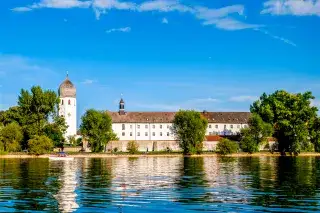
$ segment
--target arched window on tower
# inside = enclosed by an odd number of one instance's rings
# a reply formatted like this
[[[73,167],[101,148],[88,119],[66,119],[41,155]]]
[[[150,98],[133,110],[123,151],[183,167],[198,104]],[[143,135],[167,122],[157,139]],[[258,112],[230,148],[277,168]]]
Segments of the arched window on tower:
[[[64,105],[64,101],[63,99],[61,104]]]
[[[68,100],[68,105],[71,105],[71,100]]]

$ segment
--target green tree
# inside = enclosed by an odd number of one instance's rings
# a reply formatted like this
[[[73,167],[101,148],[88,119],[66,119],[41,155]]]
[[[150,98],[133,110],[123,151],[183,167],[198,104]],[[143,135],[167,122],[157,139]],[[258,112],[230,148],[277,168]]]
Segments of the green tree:
[[[101,152],[107,144],[108,142],[112,140],[116,140],[117,138],[115,134],[112,129],[112,120],[111,118],[106,112],[94,110],[95,109],[90,109],[86,111],[85,115],[82,116],[82,123],[80,127],[80,130],[82,134],[88,141],[92,152]]]
[[[264,93],[260,98],[260,99],[253,103],[250,108],[252,113],[258,114],[266,122],[270,124],[274,127],[274,137],[277,138],[279,145],[279,151],[284,155],[286,151],[292,152],[298,154],[302,150],[309,146],[311,137],[310,127],[317,116],[317,108],[310,105],[314,97],[311,92],[299,93],[295,94],[289,93],[283,90],[281,90],[269,95]]]
[[[33,86],[30,91],[22,89],[20,94],[18,98],[18,103],[20,110],[21,115],[21,119],[20,124],[25,130],[29,138],[35,135],[41,135],[44,133],[44,129],[48,122],[50,116],[55,116],[57,112],[59,101],[57,94],[53,91],[48,90],[44,90],[39,86]]]
[[[44,127],[44,134],[48,137],[53,141],[55,147],[63,147],[64,141],[65,143],[64,133],[66,132],[67,128],[64,117],[56,116],[55,115],[54,120],[52,123],[48,124]]]
[[[51,139],[44,135],[40,136],[35,136],[31,139],[28,140],[28,145],[29,149],[28,149],[31,154],[39,155],[48,153],[48,152],[52,151],[53,147],[54,147],[53,143]]]
[[[16,152],[21,150],[20,142],[22,141],[23,137],[22,130],[20,126],[16,123],[11,123],[1,128],[0,133],[0,143],[2,143],[3,151],[8,152]]]
[[[270,124],[263,121],[261,117],[257,114],[252,114],[248,122],[249,127],[241,130],[241,136],[240,147],[242,151],[251,153],[259,151],[259,146],[264,143],[267,142],[267,137],[268,137],[272,136],[273,132],[273,126]]]
[[[217,152],[222,155],[225,155],[235,153],[238,151],[239,147],[239,145],[235,142],[225,138],[222,138],[217,145]]]
[[[203,117],[200,113],[193,110],[180,110],[175,116],[173,122],[173,131],[176,136],[180,146],[185,154],[194,154],[202,152],[203,145],[203,141],[205,137],[206,130],[208,123],[207,119]]]
[[[127,150],[130,154],[134,154],[138,153],[138,151],[139,147],[137,142],[135,141],[129,141],[127,145]]]

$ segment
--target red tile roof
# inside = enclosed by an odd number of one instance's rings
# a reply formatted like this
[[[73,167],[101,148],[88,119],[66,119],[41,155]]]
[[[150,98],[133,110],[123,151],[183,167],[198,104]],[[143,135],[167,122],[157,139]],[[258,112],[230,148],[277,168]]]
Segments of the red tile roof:
[[[206,141],[218,141],[223,137],[221,137],[217,135],[207,135],[209,136],[204,136],[206,137]]]
[[[107,111],[107,113],[111,116],[113,123],[171,123],[173,120],[176,112],[126,112],[125,115],[120,115],[119,112],[115,112]],[[251,113],[247,112],[202,112],[202,115],[207,118],[209,123],[221,123],[240,124],[247,123]]]

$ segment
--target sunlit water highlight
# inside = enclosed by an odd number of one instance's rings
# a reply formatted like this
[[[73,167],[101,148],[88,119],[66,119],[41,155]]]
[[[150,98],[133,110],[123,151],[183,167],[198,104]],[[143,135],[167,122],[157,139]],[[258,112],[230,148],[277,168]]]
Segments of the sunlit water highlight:
[[[139,158],[80,158],[73,161],[51,161],[47,159],[0,159],[0,212],[141,212],[264,212],[320,212],[319,200],[320,174],[320,158],[312,157],[283,158],[279,157],[231,158],[207,157],[188,158],[176,157],[143,157]]]

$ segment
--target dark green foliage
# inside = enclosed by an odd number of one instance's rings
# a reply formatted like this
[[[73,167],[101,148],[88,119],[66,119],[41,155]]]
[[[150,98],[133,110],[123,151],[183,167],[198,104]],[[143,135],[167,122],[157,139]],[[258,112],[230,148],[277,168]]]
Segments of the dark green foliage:
[[[222,138],[217,145],[217,152],[222,155],[225,155],[235,153],[238,151],[239,147],[239,145],[235,142],[228,139]]]
[[[202,152],[203,145],[203,141],[205,137],[206,130],[208,122],[206,118],[203,117],[200,113],[193,110],[181,110],[177,112],[173,121],[173,131],[176,136],[180,146],[185,154],[198,154]]]
[[[52,140],[46,136],[42,135],[43,136],[35,136],[31,139],[28,140],[28,145],[29,149],[28,150],[30,154],[32,154],[39,155],[48,153],[52,150],[54,146]]]
[[[101,152],[107,144],[108,142],[113,140],[117,140],[117,138],[115,134],[112,129],[112,122],[111,118],[106,112],[94,110],[95,109],[89,109],[82,117],[82,123],[80,127],[80,130],[82,134],[88,141],[90,145],[92,153],[93,152]]]
[[[59,116],[55,116],[54,118],[54,122],[46,125],[44,128],[44,134],[48,137],[53,141],[55,147],[63,147],[63,145],[65,141],[64,135],[63,135],[67,129],[67,126],[64,118]]]
[[[310,142],[313,142],[317,144],[318,133],[312,133],[319,131],[314,129],[313,124],[317,117],[317,108],[310,105],[314,97],[311,92],[293,94],[282,90],[281,90],[269,95],[263,94],[258,101],[254,102],[251,108],[251,112],[259,115],[266,122],[272,125],[274,129],[274,137],[279,141],[279,150],[283,155],[286,152],[292,152],[296,154],[308,147]]]
[[[9,152],[16,152],[21,150],[20,142],[22,141],[23,137],[22,130],[20,126],[16,123],[11,123],[5,126],[0,129],[0,143],[1,143],[0,147],[4,148],[3,149],[2,151]]]
[[[241,136],[240,147],[242,151],[251,153],[258,152],[259,150],[259,146],[262,144],[267,142],[267,137],[268,137],[272,136],[273,132],[273,128],[271,124],[264,122],[259,115],[255,114],[252,114],[248,122],[249,127],[241,130]]]
[[[127,145],[127,151],[131,154],[137,154],[138,152],[139,147],[137,142],[135,141],[129,141]]]

